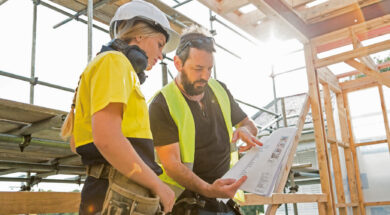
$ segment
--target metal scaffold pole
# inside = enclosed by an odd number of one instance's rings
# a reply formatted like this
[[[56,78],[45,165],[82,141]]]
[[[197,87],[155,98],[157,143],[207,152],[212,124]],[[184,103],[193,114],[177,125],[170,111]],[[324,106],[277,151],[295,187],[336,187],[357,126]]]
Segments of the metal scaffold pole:
[[[33,22],[32,41],[31,62],[31,73],[30,78],[31,76],[30,85],[30,104],[33,104],[34,102],[34,89],[36,80],[35,77],[35,66],[36,48],[36,40],[37,22],[37,7],[39,2],[37,1],[33,1],[34,6],[33,7]]]
[[[90,62],[92,58],[92,36],[93,18],[93,0],[88,0],[88,33],[88,62]]]
[[[210,21],[210,32],[213,36],[217,33],[216,32],[213,28],[212,11],[213,10],[209,9]],[[216,69],[216,65],[214,60],[214,67],[213,65],[214,75],[214,79],[217,79]]]

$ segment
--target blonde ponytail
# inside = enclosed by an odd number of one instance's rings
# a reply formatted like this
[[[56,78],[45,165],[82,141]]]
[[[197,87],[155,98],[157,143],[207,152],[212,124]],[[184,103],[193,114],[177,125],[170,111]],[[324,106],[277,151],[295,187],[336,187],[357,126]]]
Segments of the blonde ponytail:
[[[71,136],[73,132],[74,122],[74,112],[76,101],[78,89],[82,76],[80,76],[78,83],[78,85],[75,91],[75,93],[72,102],[71,109],[66,118],[61,128],[61,132],[60,134],[63,139],[66,140]]]

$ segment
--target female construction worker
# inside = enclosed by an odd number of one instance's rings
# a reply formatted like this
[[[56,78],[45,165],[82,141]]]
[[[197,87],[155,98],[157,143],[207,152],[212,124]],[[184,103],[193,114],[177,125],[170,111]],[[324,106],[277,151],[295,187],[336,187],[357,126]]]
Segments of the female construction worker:
[[[63,125],[62,136],[71,136],[72,151],[76,152],[81,156],[83,164],[87,166],[87,175],[81,195],[80,214],[94,214],[98,213],[107,214],[132,214],[136,212],[140,214],[157,214],[160,209],[160,200],[163,212],[170,212],[174,203],[174,192],[157,177],[163,171],[154,161],[153,145],[145,99],[140,89],[140,85],[145,81],[144,69],[150,70],[162,56],[162,52],[166,53],[174,50],[178,43],[179,35],[171,29],[165,14],[152,4],[139,0],[134,0],[119,7],[110,23],[110,33],[112,40],[107,46],[103,46],[101,51],[88,65],[82,74],[74,97],[71,111]]]

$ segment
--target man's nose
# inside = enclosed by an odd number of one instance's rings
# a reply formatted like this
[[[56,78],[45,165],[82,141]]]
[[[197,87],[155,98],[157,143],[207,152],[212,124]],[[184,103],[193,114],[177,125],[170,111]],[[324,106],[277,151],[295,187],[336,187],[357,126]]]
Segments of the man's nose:
[[[212,72],[207,69],[204,69],[201,74],[201,77],[200,78],[204,80],[208,80],[210,77],[211,73]]]

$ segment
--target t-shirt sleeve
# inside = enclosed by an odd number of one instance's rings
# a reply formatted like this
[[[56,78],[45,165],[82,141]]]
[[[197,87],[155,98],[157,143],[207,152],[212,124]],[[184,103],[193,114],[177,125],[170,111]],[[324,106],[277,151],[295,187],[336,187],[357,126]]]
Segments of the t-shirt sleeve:
[[[153,141],[155,146],[161,146],[179,142],[178,128],[177,127],[169,112],[167,104],[163,95],[160,92],[152,101],[149,107],[150,125],[153,137]]]
[[[230,101],[231,109],[231,115],[232,125],[235,126],[240,122],[247,117],[247,114],[241,109],[239,105],[235,100],[225,84],[221,82],[219,82],[223,87],[226,91],[228,95]]]
[[[127,106],[128,99],[134,86],[131,77],[132,76],[130,66],[127,62],[122,60],[120,56],[116,55],[107,55],[102,58],[100,63],[96,65],[95,71],[91,78],[90,83],[91,115],[104,108],[110,103],[116,102],[121,103]]]

